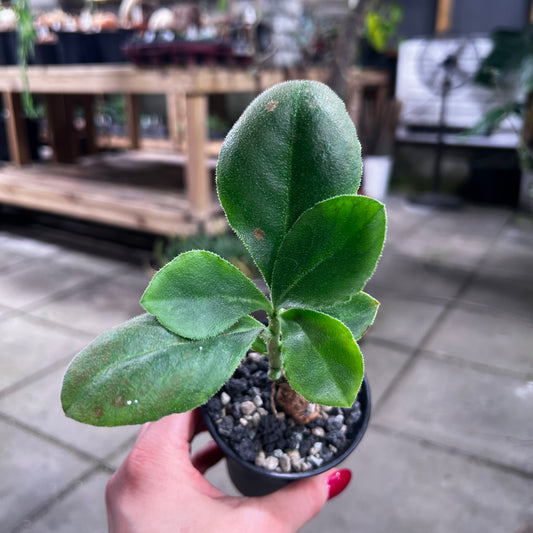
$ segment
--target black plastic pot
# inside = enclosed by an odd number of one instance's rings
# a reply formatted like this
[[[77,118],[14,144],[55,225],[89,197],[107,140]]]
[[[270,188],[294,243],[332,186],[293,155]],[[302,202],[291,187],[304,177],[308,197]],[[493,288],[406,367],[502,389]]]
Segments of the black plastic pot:
[[[60,51],[59,47],[57,43],[40,43],[35,45],[34,61],[32,62],[36,65],[55,65],[60,63]]]
[[[119,29],[118,30],[109,32],[104,31],[95,35],[99,50],[101,61],[104,63],[121,63],[129,61],[122,48],[132,39],[135,34],[135,30]]]
[[[57,32],[59,52],[60,63],[65,64],[86,64],[101,63],[100,50],[97,41],[97,34],[78,32],[67,32],[61,31]]]
[[[361,416],[354,429],[350,444],[345,451],[330,461],[310,471],[297,473],[288,473],[274,472],[258,467],[251,463],[242,460],[219,435],[215,424],[209,415],[206,408],[202,406],[202,413],[208,429],[215,441],[225,454],[228,472],[235,487],[245,496],[262,496],[273,492],[283,487],[289,483],[322,473],[336,466],[350,455],[359,443],[367,429],[371,411],[371,395],[366,375],[357,398],[361,408]]]
[[[15,31],[8,31],[6,32],[0,32],[0,65],[17,65],[17,35]]]

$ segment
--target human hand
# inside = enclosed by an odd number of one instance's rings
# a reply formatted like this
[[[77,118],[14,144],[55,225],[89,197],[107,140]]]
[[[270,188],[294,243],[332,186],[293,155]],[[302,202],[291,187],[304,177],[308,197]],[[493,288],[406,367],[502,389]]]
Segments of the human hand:
[[[228,496],[217,489],[204,478],[203,473],[224,456],[214,441],[190,457],[190,444],[193,438],[203,427],[199,410],[186,413],[170,415],[158,421],[143,425],[133,449],[124,462],[107,483],[106,498],[109,533],[205,533],[209,532],[226,533],[293,533],[316,515],[327,501],[344,490],[351,478],[350,470],[334,470],[293,483],[267,496],[250,498]]]

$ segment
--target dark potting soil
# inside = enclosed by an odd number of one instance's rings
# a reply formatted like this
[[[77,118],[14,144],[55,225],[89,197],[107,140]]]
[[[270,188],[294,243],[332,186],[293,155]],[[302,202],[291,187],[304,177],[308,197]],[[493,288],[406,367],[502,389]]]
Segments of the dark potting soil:
[[[361,416],[361,408],[357,398],[351,408],[343,408],[319,406],[320,416],[304,424],[297,423],[293,418],[278,410],[278,417],[273,412],[271,406],[271,391],[272,383],[267,375],[269,365],[265,357],[251,351],[235,372],[233,376],[219,392],[209,400],[206,406],[209,414],[224,441],[245,461],[270,470],[284,473],[308,471],[319,467],[341,454],[350,444],[356,432],[356,426]]]

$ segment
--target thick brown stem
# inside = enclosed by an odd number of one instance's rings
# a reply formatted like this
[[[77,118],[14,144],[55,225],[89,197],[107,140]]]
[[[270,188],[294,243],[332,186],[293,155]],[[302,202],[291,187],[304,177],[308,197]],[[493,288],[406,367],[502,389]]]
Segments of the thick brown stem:
[[[319,406],[315,405],[313,410],[310,402],[300,395],[291,387],[289,383],[285,382],[274,384],[272,390],[276,392],[271,395],[275,397],[275,401],[272,401],[272,410],[277,415],[276,404],[286,414],[291,417],[299,424],[305,424],[320,416],[319,410]]]

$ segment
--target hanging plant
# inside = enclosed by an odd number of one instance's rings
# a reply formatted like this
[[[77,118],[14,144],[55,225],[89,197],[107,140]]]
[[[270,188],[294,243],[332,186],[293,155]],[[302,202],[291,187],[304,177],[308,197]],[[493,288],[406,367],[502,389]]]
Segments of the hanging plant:
[[[36,31],[33,25],[33,20],[29,0],[15,0],[13,8],[18,16],[17,29],[17,44],[18,62],[21,68],[22,81],[23,85],[22,100],[25,113],[30,118],[38,118],[39,114],[35,108],[32,96],[29,90],[29,83],[27,69],[30,60],[34,55],[35,43],[37,35]]]

